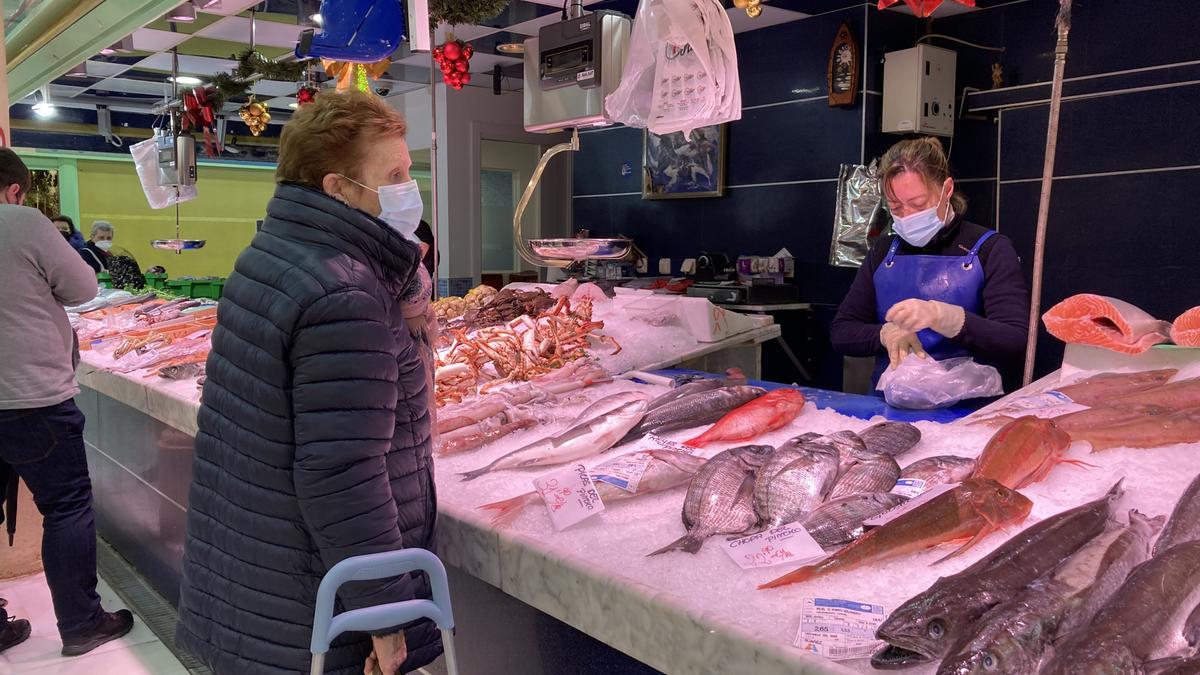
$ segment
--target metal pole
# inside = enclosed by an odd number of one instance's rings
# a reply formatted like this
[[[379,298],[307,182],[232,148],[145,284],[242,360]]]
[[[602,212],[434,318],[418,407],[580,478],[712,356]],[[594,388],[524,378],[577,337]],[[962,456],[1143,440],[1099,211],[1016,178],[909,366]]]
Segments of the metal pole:
[[[1068,48],[1068,34],[1070,29],[1072,0],[1060,0],[1060,7],[1056,22],[1057,36],[1045,155],[1035,241],[1030,316],[1023,383],[1026,387],[1032,382],[1037,343],[1044,269],[1044,251],[1057,141],[1065,64]]]
[[[439,211],[438,163],[437,156],[438,152],[437,97],[436,76],[440,71],[434,59],[432,47],[436,40],[436,29],[430,28],[430,62],[431,130],[430,164],[431,186],[431,230],[433,238],[433,248],[434,272],[432,281],[434,298],[439,298],[438,277],[440,270],[440,257],[438,253]]]

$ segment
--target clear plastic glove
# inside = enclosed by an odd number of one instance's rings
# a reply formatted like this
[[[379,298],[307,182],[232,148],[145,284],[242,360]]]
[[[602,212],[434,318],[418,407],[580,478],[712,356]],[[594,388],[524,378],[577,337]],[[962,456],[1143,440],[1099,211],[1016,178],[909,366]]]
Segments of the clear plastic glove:
[[[931,329],[947,337],[955,337],[961,332],[965,322],[965,311],[962,307],[932,300],[909,299],[894,304],[884,319],[902,329],[915,333],[925,329]]]
[[[364,663],[364,675],[374,675],[379,672],[388,675],[394,675],[407,658],[407,649],[405,637],[402,630],[395,633],[383,636],[372,636],[373,650]]]
[[[914,332],[905,330],[892,323],[886,323],[881,327],[880,335],[881,343],[887,351],[889,356],[891,369],[895,369],[907,354],[912,353],[921,358],[927,358],[927,354],[918,338]]]

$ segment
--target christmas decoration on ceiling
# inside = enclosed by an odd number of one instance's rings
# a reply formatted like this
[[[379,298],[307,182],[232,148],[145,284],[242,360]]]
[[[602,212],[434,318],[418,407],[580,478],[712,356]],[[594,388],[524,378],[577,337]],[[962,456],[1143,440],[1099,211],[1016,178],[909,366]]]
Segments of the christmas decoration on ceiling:
[[[337,91],[347,91],[353,89],[365,92],[371,92],[369,79],[378,79],[386,74],[391,64],[390,56],[374,63],[357,63],[324,59],[321,62],[327,74],[338,82],[336,86]]]
[[[319,92],[319,88],[311,82],[306,82],[299,87],[296,96],[297,102],[299,106],[303,106],[315,102]]]
[[[209,86],[214,107],[219,108],[229,101],[246,95],[253,83],[250,78],[257,75],[261,79],[286,82],[299,80],[305,74],[305,64],[296,62],[278,62],[267,58],[256,50],[250,48],[233,56],[237,64],[232,74],[228,73],[219,73],[214,76]]]
[[[761,7],[762,0],[733,0],[733,4],[737,8],[745,10],[747,15],[751,18],[757,18],[762,14],[763,10],[762,5]]]
[[[924,18],[931,16],[943,2],[943,0],[904,0],[905,4],[910,8],[917,17]],[[878,5],[878,9],[883,10],[896,4],[901,0],[879,0]],[[955,2],[968,7],[975,7],[975,0],[954,0]]]
[[[429,12],[431,23],[435,26],[441,23],[453,25],[474,25],[481,24],[486,20],[499,15],[509,4],[509,0],[428,0]]]
[[[239,111],[239,115],[249,128],[252,134],[256,137],[266,128],[271,119],[271,115],[265,105],[257,101],[252,94],[247,103],[242,106]]]
[[[455,39],[452,35],[448,35],[447,42],[433,49],[433,59],[440,67],[444,82],[456,90],[461,90],[471,79],[469,62],[474,52],[473,47],[461,40]]]
[[[212,158],[217,154],[213,136],[215,120],[214,104],[211,95],[213,90],[209,87],[197,87],[184,92],[182,98],[182,105],[181,124],[184,131],[189,131],[194,128],[203,131],[205,142],[205,152],[207,157]]]

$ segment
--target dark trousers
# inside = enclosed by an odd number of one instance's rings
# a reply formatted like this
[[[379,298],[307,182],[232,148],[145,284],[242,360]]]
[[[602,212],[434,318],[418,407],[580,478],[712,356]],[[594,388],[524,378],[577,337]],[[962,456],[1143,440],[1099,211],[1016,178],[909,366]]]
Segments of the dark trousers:
[[[18,473],[30,490],[36,505],[43,516],[43,565],[51,593],[60,635],[68,637],[88,632],[96,626],[101,617],[100,599],[96,591],[96,538],[91,485],[83,442],[84,417],[72,399],[57,405],[43,408],[19,410],[0,410],[0,457]]]

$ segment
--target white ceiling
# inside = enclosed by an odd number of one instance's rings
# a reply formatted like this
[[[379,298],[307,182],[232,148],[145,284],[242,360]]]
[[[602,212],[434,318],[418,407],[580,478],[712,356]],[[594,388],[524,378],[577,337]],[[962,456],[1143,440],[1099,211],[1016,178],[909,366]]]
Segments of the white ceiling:
[[[265,21],[255,21],[255,40],[256,44],[274,47],[294,48],[304,27],[296,25]],[[237,16],[228,16],[196,32],[195,36],[249,44],[251,31],[251,19]]]

